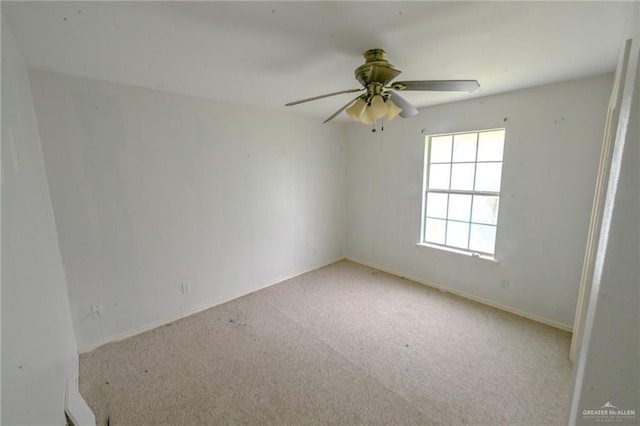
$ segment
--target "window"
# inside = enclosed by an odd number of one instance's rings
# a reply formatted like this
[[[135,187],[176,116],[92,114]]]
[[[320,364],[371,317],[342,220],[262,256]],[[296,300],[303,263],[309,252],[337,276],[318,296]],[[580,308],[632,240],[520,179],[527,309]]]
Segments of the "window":
[[[425,163],[422,238],[423,243],[444,246],[477,254],[494,255],[501,181],[503,151],[505,135],[505,128],[480,131],[426,136],[425,141]]]

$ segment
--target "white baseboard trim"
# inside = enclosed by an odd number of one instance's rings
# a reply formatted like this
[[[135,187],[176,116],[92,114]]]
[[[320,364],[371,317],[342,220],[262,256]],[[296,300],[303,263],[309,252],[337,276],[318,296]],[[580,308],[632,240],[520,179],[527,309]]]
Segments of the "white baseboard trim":
[[[573,332],[573,327],[529,313],[504,305],[461,291],[427,281],[420,278],[411,276],[392,269],[357,259],[352,257],[346,256],[346,260],[385,272],[392,275],[410,280],[420,284],[446,292],[489,306],[541,323],[545,324],[564,331]]]
[[[64,411],[71,421],[73,425],[82,426],[96,426],[95,416],[79,391],[78,380],[78,355],[75,355],[75,367],[71,378],[67,378],[65,385],[64,407]]]
[[[117,342],[154,329],[193,315],[214,307],[258,291],[287,280],[342,260],[347,260],[365,266],[396,276],[408,279],[417,283],[462,297],[489,306],[565,331],[572,332],[573,327],[563,324],[501,304],[467,293],[427,281],[420,278],[408,275],[398,271],[348,256],[341,256],[333,259],[325,263],[320,264],[291,275],[283,277],[248,291],[223,300],[208,303],[179,315],[138,328],[129,332],[104,338],[79,350],[80,354],[91,352],[99,347],[109,343]]]
[[[214,307],[253,293],[279,283],[329,265],[345,259],[343,255],[326,262],[306,269],[288,276],[282,277],[258,287],[223,300],[210,302],[179,315],[141,327],[125,333],[107,337],[99,340],[96,342],[84,347],[79,350],[80,354],[88,353],[106,344],[123,340],[168,324],[193,315]]]

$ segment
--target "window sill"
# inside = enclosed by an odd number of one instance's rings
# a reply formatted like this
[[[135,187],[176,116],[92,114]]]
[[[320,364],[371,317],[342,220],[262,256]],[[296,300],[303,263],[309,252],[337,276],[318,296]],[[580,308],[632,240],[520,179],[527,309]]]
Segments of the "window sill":
[[[417,246],[430,248],[462,255],[469,257],[486,261],[493,263],[500,263],[500,261],[492,256],[460,250],[454,248],[437,245],[425,243],[416,243]]]

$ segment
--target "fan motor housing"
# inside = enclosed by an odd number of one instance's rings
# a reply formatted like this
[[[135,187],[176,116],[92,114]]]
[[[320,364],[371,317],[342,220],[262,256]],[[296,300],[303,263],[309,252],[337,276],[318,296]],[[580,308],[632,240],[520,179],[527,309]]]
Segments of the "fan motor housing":
[[[398,76],[401,72],[385,59],[385,51],[382,49],[371,49],[364,53],[365,63],[357,68],[356,68],[354,72],[356,80],[366,87],[371,83],[376,82],[385,85]]]

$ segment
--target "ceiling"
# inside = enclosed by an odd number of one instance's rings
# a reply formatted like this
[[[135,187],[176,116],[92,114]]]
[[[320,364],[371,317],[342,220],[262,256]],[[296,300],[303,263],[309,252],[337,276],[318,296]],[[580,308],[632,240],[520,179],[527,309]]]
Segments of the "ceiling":
[[[285,102],[360,86],[352,71],[363,62],[362,53],[371,48],[384,48],[387,53],[387,59],[403,72],[397,80],[446,79],[477,79],[482,87],[473,94],[422,92],[404,92],[403,97],[421,107],[614,71],[626,17],[634,6],[633,2],[240,2],[1,2],[2,11],[29,66],[80,76],[106,80],[240,104],[310,115],[324,119],[356,95],[346,94],[292,107],[284,107]]]

